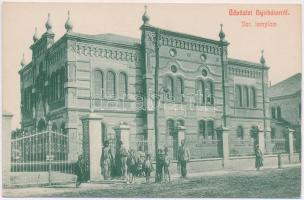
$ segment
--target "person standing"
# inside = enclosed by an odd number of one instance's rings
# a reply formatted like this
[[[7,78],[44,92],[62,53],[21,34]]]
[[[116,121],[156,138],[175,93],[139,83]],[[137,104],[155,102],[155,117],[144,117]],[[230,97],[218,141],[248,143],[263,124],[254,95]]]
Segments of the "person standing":
[[[150,181],[151,172],[153,171],[153,166],[151,158],[151,155],[149,154],[147,154],[145,160],[143,164],[143,170],[145,175],[146,181],[146,183],[149,183]]]
[[[111,168],[112,164],[113,156],[111,149],[109,145],[109,141],[105,141],[104,143],[104,147],[102,149],[102,153],[100,161],[100,165],[102,170],[102,174],[105,180],[109,179],[111,176]]]
[[[123,145],[123,143],[121,140],[119,143],[119,146],[117,155],[118,165],[120,174],[123,179],[127,179],[127,159],[128,153],[126,149]]]
[[[168,155],[169,150],[168,147],[165,147],[164,152],[164,180],[165,182],[169,182],[170,184],[170,169],[169,171],[170,162],[169,153]]]
[[[163,180],[163,175],[164,159],[164,154],[163,149],[158,149],[158,151],[156,157],[156,183],[161,183]]]
[[[77,177],[76,182],[76,188],[79,188],[82,182],[84,182],[84,174],[85,168],[84,161],[82,155],[79,155],[77,162],[76,161],[74,171]]]
[[[187,176],[187,163],[190,159],[190,153],[189,149],[185,146],[185,140],[183,140],[181,141],[181,145],[178,149],[178,156],[177,154],[179,164],[180,164],[181,173],[181,177],[184,178]]]
[[[255,155],[256,157],[255,162],[255,166],[257,170],[261,170],[260,169],[263,165],[263,154],[260,148],[259,149],[259,145],[257,143],[255,150]]]

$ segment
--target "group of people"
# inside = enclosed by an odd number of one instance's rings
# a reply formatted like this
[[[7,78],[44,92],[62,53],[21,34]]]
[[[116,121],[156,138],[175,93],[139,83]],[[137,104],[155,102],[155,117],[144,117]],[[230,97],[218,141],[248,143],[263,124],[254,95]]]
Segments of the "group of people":
[[[146,180],[146,184],[150,182],[151,173],[154,169],[152,161],[150,154],[143,152],[142,146],[138,151],[131,149],[127,150],[124,146],[122,141],[119,142],[116,151],[115,156],[109,144],[109,141],[105,141],[103,146],[100,160],[101,174],[105,180],[111,179],[114,177],[120,177],[128,183],[134,183],[136,177],[140,177],[144,176]],[[155,181],[159,183],[164,182],[170,182],[171,178],[169,167],[171,162],[169,154],[169,150],[166,146],[164,149],[158,149],[156,156],[156,162]],[[181,175],[181,177],[185,178],[187,174],[187,163],[190,159],[190,154],[189,149],[185,147],[185,143],[186,142],[182,141],[177,153],[177,165]],[[77,177],[76,186],[77,188],[83,182],[85,181],[85,168],[84,161],[82,155],[80,155],[77,162],[75,164],[75,173]]]
[[[127,181],[127,183],[135,183],[135,177],[145,176],[148,182],[153,168],[151,157],[151,154],[144,154],[142,147],[137,151],[133,149],[127,150],[123,145],[122,141],[119,142],[118,147],[114,157],[112,150],[109,145],[109,141],[105,141],[101,156],[100,163],[101,171],[103,176],[105,180],[110,179],[115,176],[118,176]]]

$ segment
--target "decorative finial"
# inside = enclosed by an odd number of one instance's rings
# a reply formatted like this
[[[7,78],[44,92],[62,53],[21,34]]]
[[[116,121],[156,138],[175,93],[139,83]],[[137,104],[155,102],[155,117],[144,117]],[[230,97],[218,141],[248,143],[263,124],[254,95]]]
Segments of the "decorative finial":
[[[73,25],[70,19],[70,11],[68,11],[68,18],[65,24],[65,28],[67,32],[67,33],[72,32],[73,26]]]
[[[149,23],[149,17],[147,13],[147,5],[143,6],[145,7],[145,11],[142,17],[142,19],[144,23],[144,25],[150,24]]]
[[[261,50],[261,55],[260,62],[263,66],[266,62],[264,56],[264,50]]]
[[[24,56],[24,52],[22,58],[20,65],[21,63],[21,65],[23,68],[26,64]]]
[[[45,25],[46,29],[47,29],[47,33],[52,33],[52,25],[50,17],[50,13],[48,13],[48,19]]]
[[[38,39],[39,41],[39,39],[37,31],[37,27],[35,27],[35,32],[33,36],[33,38],[34,44]]]
[[[221,28],[219,35],[220,39],[220,41],[224,41],[225,39],[225,33],[223,31],[223,24],[220,24]]]

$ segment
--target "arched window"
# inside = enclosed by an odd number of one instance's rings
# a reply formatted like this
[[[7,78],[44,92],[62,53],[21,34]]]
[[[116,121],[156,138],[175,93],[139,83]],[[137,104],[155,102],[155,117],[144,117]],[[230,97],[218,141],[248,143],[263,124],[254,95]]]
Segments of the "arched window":
[[[250,107],[255,108],[256,108],[256,91],[254,87],[251,87],[250,90],[250,96],[249,94],[250,98]]]
[[[242,126],[238,126],[236,131],[237,135],[237,138],[243,139],[244,137],[244,130]]]
[[[55,122],[52,124],[52,126],[51,130],[54,132],[57,132],[57,126]]]
[[[279,105],[277,108],[277,118],[280,119],[282,118],[281,113],[281,109]]]
[[[214,136],[214,122],[212,121],[207,121],[207,134],[209,139],[211,137],[213,140]]]
[[[243,90],[244,88],[243,92],[244,90],[244,97],[243,95],[244,103],[244,107],[249,107],[249,90],[247,86],[244,86]]]
[[[102,98],[103,96],[104,87],[103,82],[103,72],[99,70],[96,70],[93,75],[94,76],[93,79],[94,95],[94,97],[98,98]]]
[[[40,119],[38,123],[37,128],[38,132],[42,131],[46,129],[46,123],[44,119]]]
[[[236,91],[236,102],[237,102],[236,106],[238,107],[242,107],[242,89],[240,85],[236,85],[236,89],[235,87]]]
[[[204,136],[202,137],[206,138],[206,122],[204,120],[200,120],[198,123],[199,135]]]
[[[197,80],[196,83],[196,93],[198,98],[197,99],[197,103],[200,105],[204,105],[205,103],[205,85],[203,80]]]
[[[168,119],[167,122],[167,134],[169,135],[173,135],[175,131],[174,126],[174,120],[170,119]]]
[[[173,100],[174,94],[174,83],[172,77],[168,76],[166,78],[166,87],[168,91],[168,95],[167,96],[169,100]]]
[[[275,119],[276,117],[276,111],[275,107],[271,107],[271,113],[272,119]]]
[[[119,76],[119,98],[123,99],[127,98],[127,93],[128,95],[127,89],[128,85],[127,87],[128,83],[127,85],[127,77],[125,73],[120,73]]]
[[[178,119],[177,121],[177,125],[184,126],[185,126],[184,120],[182,119]]]
[[[181,77],[177,77],[176,82],[176,103],[181,103],[183,102],[183,98],[184,88],[183,79]]]
[[[107,74],[107,96],[110,98],[115,98],[115,91],[116,87],[115,82],[115,76],[114,72],[109,71]]]
[[[205,95],[206,93],[207,100],[207,104],[209,104],[213,105],[214,103],[214,88],[213,83],[210,79],[207,83],[206,90]]]

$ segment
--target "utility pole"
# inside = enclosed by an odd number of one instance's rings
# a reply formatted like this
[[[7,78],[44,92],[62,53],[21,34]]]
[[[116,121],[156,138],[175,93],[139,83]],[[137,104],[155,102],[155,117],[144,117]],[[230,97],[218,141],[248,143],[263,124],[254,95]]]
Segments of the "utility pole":
[[[224,47],[226,43],[225,39],[225,35],[222,29],[223,25],[221,23],[221,29],[219,34],[220,40],[221,60],[222,76],[222,84],[223,100],[223,124],[225,128],[227,124],[226,121],[226,100],[225,83],[225,78],[226,72],[225,74],[224,57]]]
[[[155,55],[156,59],[155,72],[155,89],[154,94],[155,98],[154,105],[154,120],[155,138],[155,157],[157,157],[158,151],[159,139],[158,120],[158,106],[159,96],[158,85],[159,67],[159,51],[160,45],[159,43],[160,31],[158,28],[155,34]],[[156,166],[158,166],[159,162],[157,158],[156,161]],[[156,183],[158,181],[158,177],[156,176],[155,175],[155,179]]]

